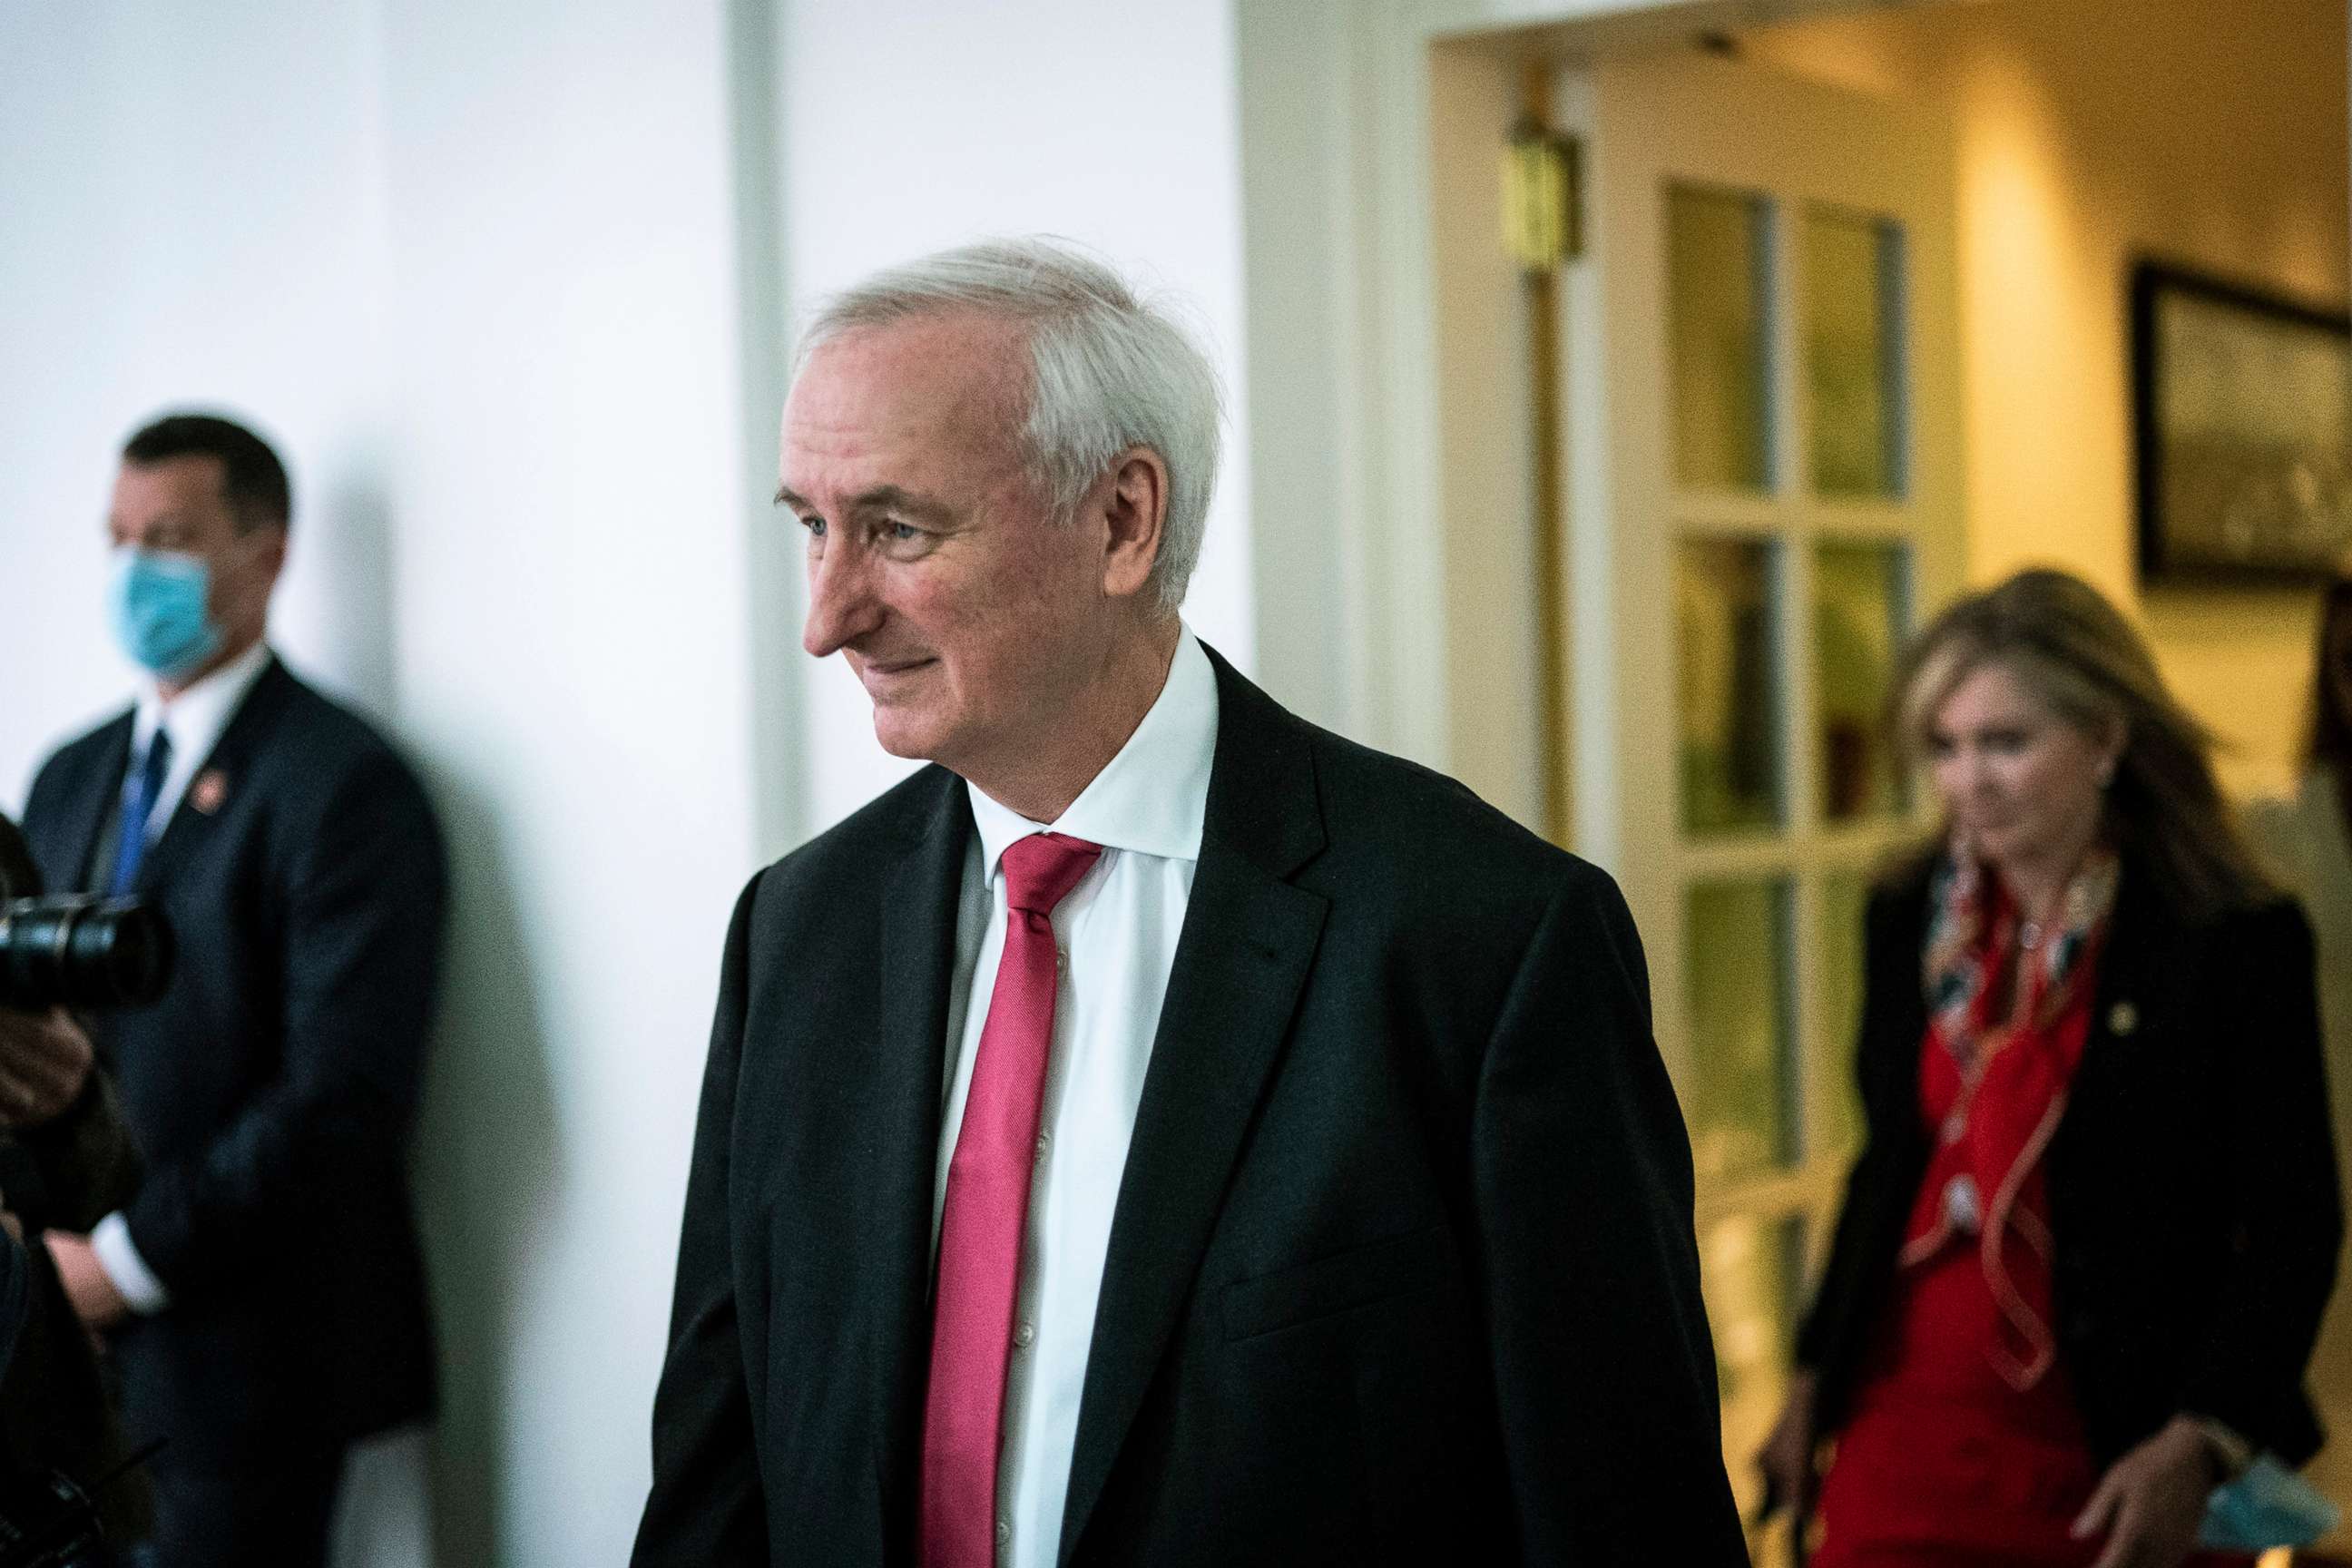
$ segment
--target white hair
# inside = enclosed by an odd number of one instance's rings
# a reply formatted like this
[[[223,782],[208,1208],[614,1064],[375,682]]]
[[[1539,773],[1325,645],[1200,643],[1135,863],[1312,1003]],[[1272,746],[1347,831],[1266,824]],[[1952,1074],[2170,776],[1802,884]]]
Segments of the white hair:
[[[1163,537],[1149,579],[1161,613],[1173,615],[1181,605],[1200,551],[1219,458],[1221,396],[1215,372],[1199,347],[1165,308],[1141,299],[1113,268],[1062,242],[1033,237],[984,241],[931,254],[880,271],[824,302],[802,335],[795,371],[817,347],[854,331],[948,312],[971,311],[1024,328],[1031,362],[1031,384],[1023,437],[1030,479],[1059,521],[1066,521],[1120,453],[1141,447],[1159,454],[1169,474]]]

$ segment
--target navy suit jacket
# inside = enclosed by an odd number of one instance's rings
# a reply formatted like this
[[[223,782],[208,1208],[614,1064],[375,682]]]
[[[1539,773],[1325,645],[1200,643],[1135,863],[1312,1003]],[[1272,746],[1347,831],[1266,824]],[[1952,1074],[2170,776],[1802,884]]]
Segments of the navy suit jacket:
[[[1118,1198],[1076,1430],[1060,1559],[1074,1565],[1745,1563],[1720,1452],[1714,1358],[1699,1296],[1688,1142],[1651,1033],[1643,956],[1624,904],[1606,875],[1529,836],[1450,780],[1349,743],[1292,717],[1214,657],[1222,707],[1202,845]],[[634,1557],[637,1568],[913,1564],[932,1268],[931,1223],[957,899],[972,826],[964,783],[932,766],[753,879],[738,906],[727,949],[681,1239],[671,1343],[654,1412],[654,1480]]]
[[[434,1358],[405,1164],[436,989],[445,904],[444,853],[435,817],[413,773],[368,724],[302,683],[273,658],[255,682],[142,866],[137,893],[160,904],[177,933],[179,962],[166,995],[152,1008],[94,1015],[89,1021],[146,1162],[145,1182],[124,1212],[133,1244],[173,1296],[167,1311],[124,1325],[112,1339],[132,1439],[168,1438],[175,1464],[226,1468],[383,1428],[431,1409]],[[60,749],[37,773],[22,825],[51,889],[95,887],[93,859],[117,806],[133,727],[128,712]]]

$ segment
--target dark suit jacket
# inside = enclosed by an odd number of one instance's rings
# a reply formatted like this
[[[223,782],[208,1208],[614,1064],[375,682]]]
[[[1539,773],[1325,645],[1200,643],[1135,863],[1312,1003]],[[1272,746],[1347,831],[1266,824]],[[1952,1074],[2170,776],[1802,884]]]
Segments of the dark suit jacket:
[[[273,659],[255,683],[142,867],[138,892],[159,902],[176,931],[179,964],[158,1005],[90,1020],[148,1166],[142,1188],[124,1211],[134,1245],[173,1297],[166,1312],[126,1325],[112,1338],[133,1439],[169,1437],[173,1465],[230,1468],[382,1428],[430,1409],[433,1358],[404,1163],[434,996],[445,896],[442,845],[433,815],[411,772],[362,721],[306,687]],[[128,712],[58,752],[37,774],[23,825],[52,889],[92,887],[93,855],[115,812],[132,731]],[[209,812],[196,799],[206,773],[222,785]]]
[[[1721,1460],[1714,1360],[1698,1292],[1686,1136],[1650,1033],[1643,959],[1624,904],[1605,875],[1527,835],[1451,781],[1313,729],[1215,660],[1222,710],[1203,842],[1117,1204],[1070,1475],[1061,1560],[1075,1564],[1746,1563]],[[681,1242],[672,1342],[654,1414],[655,1477],[634,1560],[638,1566],[912,1564],[932,1268],[931,1224],[956,901],[971,825],[964,784],[934,766],[756,878],[738,906],[728,945]]]
[[[2108,1462],[2183,1410],[2214,1417],[2294,1463],[2310,1457],[2320,1438],[2302,1378],[2336,1269],[2341,1218],[2315,994],[2313,940],[2298,909],[2279,900],[2192,921],[2167,908],[2145,874],[2127,861],[2097,979],[2091,1033],[2048,1159],[2059,1348],[2098,1459]],[[1919,966],[1928,868],[1921,867],[1877,891],[1867,913],[1866,1000],[1856,1059],[1869,1135],[1853,1172],[1822,1286],[1799,1339],[1798,1359],[1819,1371],[1822,1429],[1834,1431],[1870,1347],[1929,1149],[1917,1102],[1918,1059],[1926,1022]]]
[[[0,1234],[0,1374],[5,1374],[13,1363],[16,1344],[28,1312],[31,1293],[28,1258],[21,1244],[15,1237]]]
[[[85,1231],[136,1193],[140,1163],[104,1073],[95,1073],[75,1105],[47,1125],[0,1137],[0,1194],[22,1223],[27,1247],[16,1265],[23,1270],[27,1305],[13,1361],[0,1356],[0,1475],[32,1479],[60,1471],[88,1489],[115,1474],[128,1452],[84,1331],[76,1317],[39,1234],[46,1229]],[[137,1540],[152,1523],[144,1475],[132,1474],[111,1479],[98,1500],[110,1540]]]

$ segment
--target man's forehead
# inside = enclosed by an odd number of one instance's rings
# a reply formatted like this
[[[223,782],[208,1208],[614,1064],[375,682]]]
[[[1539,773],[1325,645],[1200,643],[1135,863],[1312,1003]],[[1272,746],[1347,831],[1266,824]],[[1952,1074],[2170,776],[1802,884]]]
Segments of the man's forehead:
[[[1025,414],[1029,363],[1018,332],[999,323],[972,320],[927,318],[858,330],[826,342],[811,353],[788,395],[782,421],[782,479],[794,489],[794,468],[839,461],[955,452],[965,461],[999,448],[1010,455]]]
[[[150,510],[162,508],[185,511],[207,511],[226,507],[226,468],[220,458],[208,454],[188,454],[147,463],[125,460],[120,465],[113,490],[118,508],[129,503]]]
[[[1014,325],[968,314],[925,317],[854,329],[820,344],[809,356],[793,387],[786,408],[820,416],[862,411],[915,416],[1016,418],[1026,400],[1030,367],[1024,337]]]

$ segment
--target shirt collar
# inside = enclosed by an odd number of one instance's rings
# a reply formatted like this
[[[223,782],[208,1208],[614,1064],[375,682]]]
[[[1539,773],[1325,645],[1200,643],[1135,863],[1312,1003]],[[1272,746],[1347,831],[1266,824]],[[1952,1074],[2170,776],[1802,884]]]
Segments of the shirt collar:
[[[161,699],[153,678],[143,679],[138,694],[132,742],[133,756],[142,754],[159,726],[170,733],[174,758],[193,763],[209,754],[249,689],[263,672],[272,654],[265,641],[258,641],[251,647],[181,691],[167,704]]]
[[[1020,837],[1043,831],[1057,832],[1112,849],[1170,859],[1198,860],[1218,726],[1219,705],[1214,671],[1189,627],[1183,629],[1162,690],[1126,743],[1056,821],[1045,826],[1025,818],[966,782],[983,857],[984,878],[993,883],[1004,848]]]

